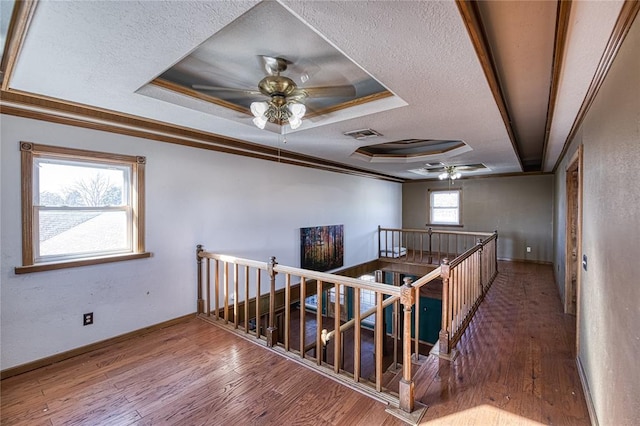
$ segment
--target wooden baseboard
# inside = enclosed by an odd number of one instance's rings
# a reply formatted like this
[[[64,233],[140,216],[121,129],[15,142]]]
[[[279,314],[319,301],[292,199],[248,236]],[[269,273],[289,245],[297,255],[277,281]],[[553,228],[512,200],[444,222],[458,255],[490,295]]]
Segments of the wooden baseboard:
[[[592,426],[598,426],[599,424],[595,410],[591,394],[586,377],[579,355],[576,359],[577,368],[586,402],[587,407],[591,422]]]
[[[553,262],[547,261],[536,260],[526,259],[505,258],[504,258],[498,258],[499,261],[520,262],[537,264],[548,265],[553,265]]]
[[[192,319],[196,317],[195,312],[177,318],[129,332],[121,335],[84,346],[37,360],[0,371],[0,379],[3,379],[14,376],[49,365],[111,345],[133,338]]]

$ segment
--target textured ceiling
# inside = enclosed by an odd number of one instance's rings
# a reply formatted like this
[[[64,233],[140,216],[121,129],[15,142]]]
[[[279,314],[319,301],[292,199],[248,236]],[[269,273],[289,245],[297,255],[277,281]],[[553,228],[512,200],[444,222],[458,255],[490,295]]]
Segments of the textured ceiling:
[[[410,170],[424,167],[424,158],[413,162],[367,162],[353,153],[360,147],[410,139],[461,140],[471,149],[428,161],[456,165],[483,164],[487,167],[467,172],[472,175],[521,172],[523,164],[527,170],[552,170],[561,152],[596,70],[621,8],[622,1],[572,1],[555,108],[545,157],[544,145],[556,20],[556,2],[482,2],[480,17],[510,114],[516,141],[512,140],[457,4],[449,1],[284,1],[256,6],[260,2],[230,1],[97,2],[75,1],[38,3],[8,83],[8,90],[25,92],[152,119],[311,156],[404,179],[425,178]],[[255,79],[252,72],[259,71],[256,55],[283,56],[310,70],[318,76],[316,84],[342,84],[335,79],[321,80],[322,73],[334,66],[331,56],[317,50],[319,40],[384,86],[394,95],[306,120],[297,131],[286,130],[286,137],[254,127],[249,115],[207,101],[148,84],[215,35],[225,40],[214,53],[226,66],[216,71],[215,84],[244,85]],[[344,135],[348,131],[369,128],[378,131],[383,136],[358,140]],[[233,22],[244,36],[234,36],[227,26]],[[285,11],[287,18],[275,16]],[[270,25],[257,25],[262,19]]]

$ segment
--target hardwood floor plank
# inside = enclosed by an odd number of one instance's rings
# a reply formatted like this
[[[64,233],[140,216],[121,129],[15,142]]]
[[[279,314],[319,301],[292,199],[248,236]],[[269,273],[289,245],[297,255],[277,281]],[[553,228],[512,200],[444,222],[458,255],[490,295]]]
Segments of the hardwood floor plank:
[[[0,425],[218,425],[222,424],[263,425],[401,425],[401,421],[385,412],[385,405],[339,384],[265,348],[197,318],[168,327],[33,371],[3,380],[0,384]],[[574,359],[575,322],[572,317],[563,315],[550,266],[501,261],[499,274],[458,345],[459,355],[453,362],[431,357],[413,371],[416,400],[429,405],[423,421],[449,425],[536,424],[588,425],[589,419]],[[385,385],[397,391],[397,377]]]

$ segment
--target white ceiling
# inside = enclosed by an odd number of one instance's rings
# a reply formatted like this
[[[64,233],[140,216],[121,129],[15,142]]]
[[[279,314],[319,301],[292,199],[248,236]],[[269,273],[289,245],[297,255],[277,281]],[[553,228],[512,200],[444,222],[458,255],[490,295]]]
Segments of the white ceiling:
[[[392,97],[346,109],[315,120],[305,120],[299,130],[286,132],[286,143],[279,134],[256,128],[248,115],[147,84],[260,2],[235,1],[39,1],[7,87],[11,90],[36,94],[142,117],[295,152],[404,179],[425,178],[408,170],[424,166],[424,162],[368,162],[352,155],[359,146],[409,139],[463,140],[471,149],[453,156],[442,155],[438,160],[448,164],[484,164],[490,169],[473,174],[523,172],[521,164],[538,163],[537,170],[551,171],[556,164],[597,68],[621,8],[622,1],[573,1],[546,157],[542,159],[555,30],[556,2],[486,2],[481,14],[515,127],[521,158],[515,150],[458,7],[454,1],[281,1],[274,6],[283,6],[301,22],[392,92]],[[227,37],[219,54],[250,56],[259,72],[256,55],[269,54],[289,58],[302,63],[313,61],[322,69],[323,63],[315,56],[311,45],[307,50],[286,23],[262,27],[245,18],[242,38]],[[372,128],[384,136],[359,140],[342,135],[345,131]]]

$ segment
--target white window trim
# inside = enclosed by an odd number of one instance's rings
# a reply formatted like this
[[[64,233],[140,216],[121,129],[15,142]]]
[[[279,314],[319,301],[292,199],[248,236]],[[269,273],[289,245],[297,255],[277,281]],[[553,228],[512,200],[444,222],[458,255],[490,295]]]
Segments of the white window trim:
[[[146,159],[140,156],[130,156],[51,146],[41,145],[28,142],[20,142],[21,157],[22,207],[22,265],[15,268],[15,274],[45,271],[149,257],[152,255],[145,251],[144,188],[145,167]],[[127,252],[90,254],[75,258],[68,256],[58,259],[38,259],[34,239],[38,233],[36,228],[37,222],[34,217],[40,207],[34,204],[34,159],[44,157],[59,159],[102,164],[108,163],[131,166],[131,191],[129,195],[131,199],[130,209],[132,232],[131,250]]]
[[[427,203],[428,221],[427,226],[452,227],[463,227],[462,220],[463,215],[462,204],[462,188],[452,188],[446,189],[429,190],[429,195],[427,198]],[[433,212],[432,201],[434,193],[450,192],[454,192],[454,191],[458,193],[458,223],[442,222],[433,222]]]

